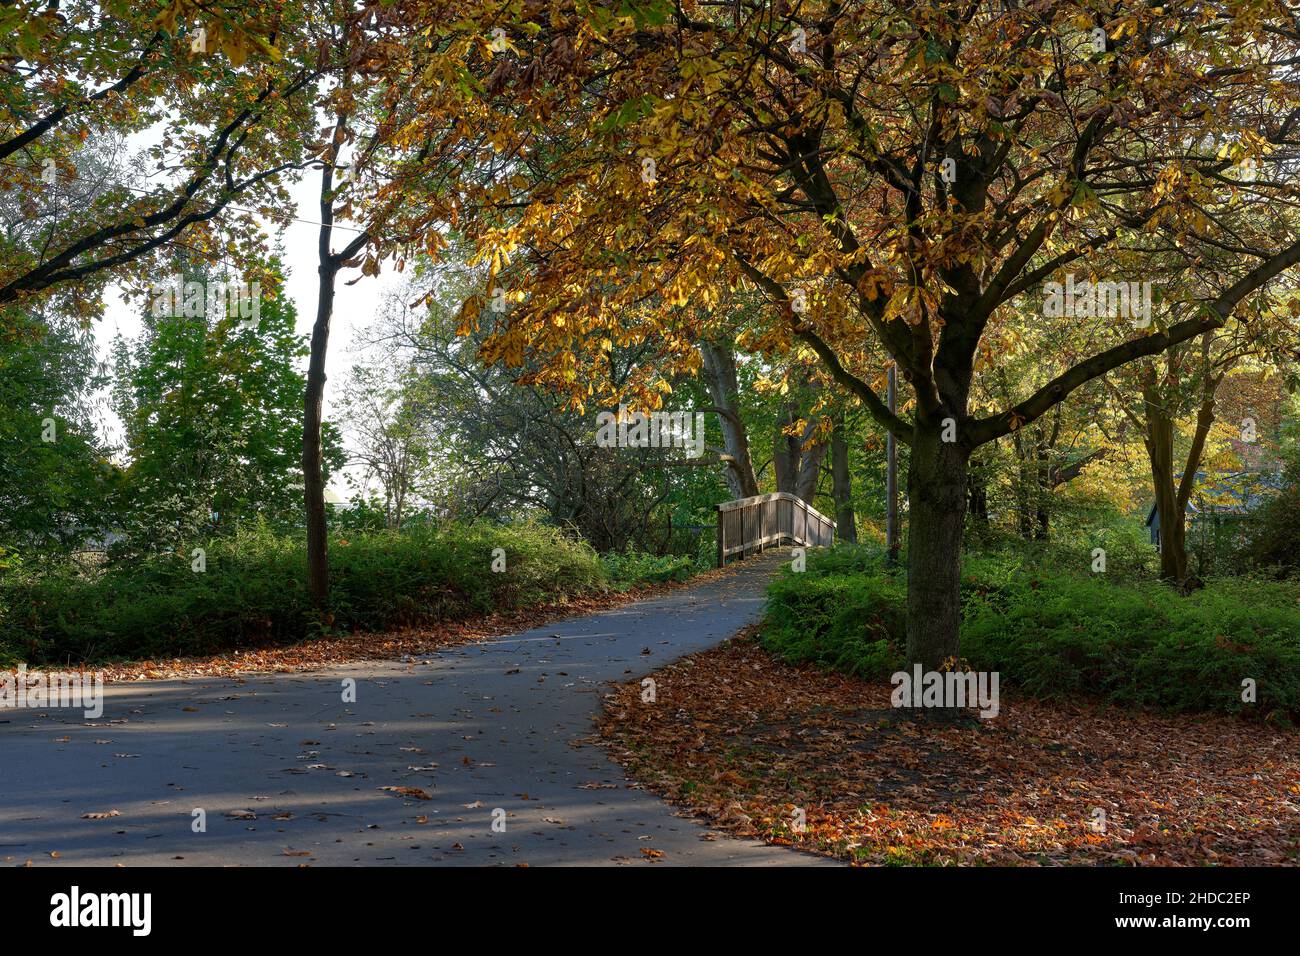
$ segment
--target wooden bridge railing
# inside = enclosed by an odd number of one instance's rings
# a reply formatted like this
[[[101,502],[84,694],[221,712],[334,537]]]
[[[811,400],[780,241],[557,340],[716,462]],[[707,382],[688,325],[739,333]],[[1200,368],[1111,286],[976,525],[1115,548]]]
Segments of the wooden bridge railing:
[[[730,501],[717,505],[717,565],[721,567],[734,557],[744,558],[749,553],[783,545],[804,546],[831,546],[836,523],[795,495],[779,492]]]

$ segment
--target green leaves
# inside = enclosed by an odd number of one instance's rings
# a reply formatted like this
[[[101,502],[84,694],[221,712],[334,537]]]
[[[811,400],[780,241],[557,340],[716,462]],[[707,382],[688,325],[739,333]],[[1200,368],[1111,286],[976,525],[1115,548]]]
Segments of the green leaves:
[[[263,295],[258,301],[257,327],[243,326],[239,315],[146,315],[144,335],[136,342],[118,344],[115,408],[126,427],[126,451],[130,459],[120,511],[133,532],[133,547],[143,550],[173,545],[188,534],[213,530],[213,513],[221,524],[261,515],[271,522],[293,522],[301,512],[301,493],[296,489],[302,434],[301,411],[305,380],[297,365],[305,353],[303,338],[295,333],[296,311],[291,302],[277,295]],[[189,275],[186,280],[214,280],[218,277]]]
[[[36,318],[11,311],[4,317],[5,328],[0,333],[0,541],[39,551],[101,523],[107,484],[113,479],[105,450],[99,447],[90,414],[89,393],[100,384],[93,373],[94,355],[89,340],[65,322],[50,328]]]
[[[673,12],[673,4],[667,0],[621,0],[617,9],[617,15],[621,17],[631,17],[635,25],[638,29],[661,26],[667,23]]]
[[[628,126],[651,114],[655,106],[659,101],[658,97],[647,94],[626,100],[619,107],[602,118],[597,125],[598,130],[606,133]]]

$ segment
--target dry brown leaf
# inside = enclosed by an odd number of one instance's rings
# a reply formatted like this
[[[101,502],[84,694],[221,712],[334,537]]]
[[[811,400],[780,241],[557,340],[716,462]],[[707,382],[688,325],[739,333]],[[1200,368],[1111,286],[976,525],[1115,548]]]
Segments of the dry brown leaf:
[[[402,796],[422,800],[431,800],[432,798],[427,792],[420,788],[401,786],[386,786],[378,788],[379,790],[398,794]]]

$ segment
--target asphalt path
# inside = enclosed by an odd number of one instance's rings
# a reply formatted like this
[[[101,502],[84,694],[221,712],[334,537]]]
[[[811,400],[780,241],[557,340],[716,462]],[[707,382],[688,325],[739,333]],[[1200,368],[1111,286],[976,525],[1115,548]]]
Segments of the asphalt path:
[[[713,646],[759,618],[765,585],[783,557],[771,554],[742,563],[733,574],[612,610],[403,661],[369,662],[308,673],[119,683],[106,686],[103,717],[87,721],[80,710],[0,710],[0,861],[8,865],[544,865],[807,865],[825,860],[712,831],[631,783],[601,748],[586,742],[611,682],[630,681],[682,656]]]

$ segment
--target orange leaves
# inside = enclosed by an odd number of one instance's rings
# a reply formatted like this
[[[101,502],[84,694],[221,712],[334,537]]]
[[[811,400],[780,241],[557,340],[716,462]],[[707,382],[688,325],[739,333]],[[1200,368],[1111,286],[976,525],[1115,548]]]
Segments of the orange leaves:
[[[405,786],[385,786],[377,789],[382,791],[391,792],[404,797],[425,801],[433,799],[426,791],[420,788]]]
[[[512,286],[532,304],[490,352],[512,363],[527,355],[536,381],[606,392],[611,315],[664,342],[663,376],[680,370],[709,313],[739,299],[766,300],[747,320],[746,334],[771,358],[799,360],[804,343],[790,325],[817,331],[852,370],[871,366],[882,322],[898,319],[934,336],[977,306],[1020,310],[1036,284],[1000,280],[989,303],[982,298],[1004,263],[1023,276],[1041,260],[1082,253],[1143,275],[1150,255],[1133,237],[1158,225],[1179,241],[1214,234],[1226,205],[1247,191],[1208,162],[1193,162],[1183,139],[1221,133],[1213,148],[1235,163],[1264,158],[1269,121],[1300,102],[1294,90],[1271,82],[1261,61],[1295,46],[1264,12],[1232,20],[1208,40],[1171,9],[1133,6],[1114,11],[1097,38],[1095,12],[1078,3],[1059,4],[1041,16],[1007,5],[972,17],[956,3],[913,6],[881,21],[874,5],[848,5],[799,51],[790,48],[796,17],[788,6],[757,20],[693,6],[684,23],[657,2],[615,9],[599,4],[548,8],[545,34],[538,33],[538,9],[434,1],[396,7],[394,20],[438,41],[399,50],[382,95],[405,118],[399,147],[420,152],[409,181],[439,183],[421,203],[403,204],[402,235],[439,231],[449,221],[476,245],[493,278],[513,270]],[[786,308],[780,292],[805,284],[810,310]],[[1144,53],[1132,37],[1176,34],[1178,42]],[[943,158],[957,159],[962,179],[940,180]],[[760,296],[740,257],[771,280]],[[961,157],[940,157],[935,142],[952,143]],[[823,43],[834,65],[813,70]],[[997,366],[1002,352],[988,348],[980,361]],[[1044,28],[1052,42],[1028,42]],[[1261,249],[1277,236],[1258,235]]]
[[[995,720],[975,726],[929,727],[901,717],[889,704],[890,686],[782,664],[745,638],[655,672],[659,699],[675,701],[672,707],[649,708],[639,703],[639,681],[610,695],[600,729],[614,756],[641,783],[733,832],[869,864],[1134,864],[1278,863],[1300,859],[1291,806],[1300,776],[1300,742],[1296,731],[1249,730],[1229,718],[1185,720],[1080,704],[1052,705],[1015,698]]]
[[[887,270],[877,268],[868,271],[860,278],[857,284],[857,291],[870,301],[874,301],[882,295],[893,296],[893,278]]]

